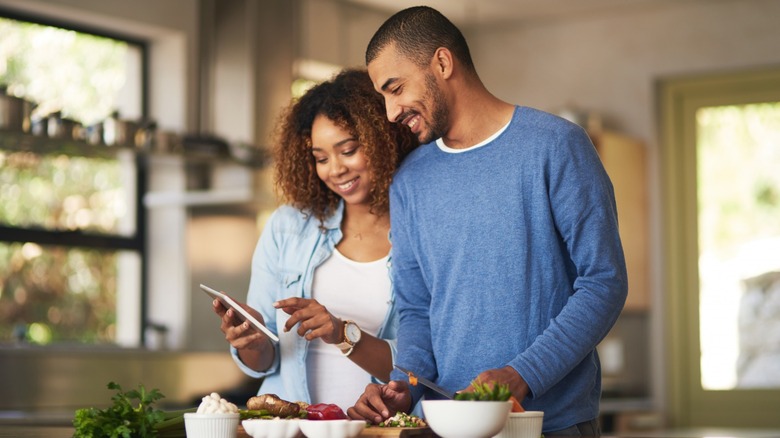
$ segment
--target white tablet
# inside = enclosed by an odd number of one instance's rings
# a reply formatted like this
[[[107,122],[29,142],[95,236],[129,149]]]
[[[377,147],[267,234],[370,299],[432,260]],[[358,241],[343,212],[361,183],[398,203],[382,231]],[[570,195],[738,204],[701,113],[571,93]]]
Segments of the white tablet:
[[[200,284],[200,288],[210,296],[219,300],[225,307],[230,308],[237,312],[239,317],[244,320],[249,322],[251,326],[262,332],[270,338],[272,342],[277,343],[279,342],[279,338],[236,302],[227,295],[211,288],[203,284]]]

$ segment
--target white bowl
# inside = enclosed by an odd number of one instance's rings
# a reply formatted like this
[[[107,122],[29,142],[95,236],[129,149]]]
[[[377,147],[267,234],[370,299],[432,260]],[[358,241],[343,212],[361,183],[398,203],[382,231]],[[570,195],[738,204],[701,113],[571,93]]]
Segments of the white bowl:
[[[298,435],[300,429],[299,424],[301,419],[285,419],[276,418],[272,419],[247,419],[240,422],[247,434],[254,438],[293,438]]]
[[[366,422],[359,420],[354,420],[342,419],[340,420],[301,420],[299,425],[302,433],[308,438],[353,438],[358,436],[366,426]]]
[[[543,419],[543,411],[526,411],[524,412],[510,412],[509,417],[503,430],[493,438],[540,438],[542,433]]]
[[[511,401],[473,401],[451,400],[422,400],[422,407],[426,422],[436,434],[444,438],[463,438],[492,437],[502,430],[506,422],[512,405]]]
[[[186,434],[187,438],[237,438],[237,429],[240,417],[238,413],[226,414],[209,414],[185,413],[184,417]]]

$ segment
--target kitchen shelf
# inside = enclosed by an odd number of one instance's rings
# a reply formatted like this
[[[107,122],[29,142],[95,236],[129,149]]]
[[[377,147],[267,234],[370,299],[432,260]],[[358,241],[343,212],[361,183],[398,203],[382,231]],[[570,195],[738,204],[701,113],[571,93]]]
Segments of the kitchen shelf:
[[[602,414],[632,411],[652,411],[654,407],[652,399],[648,398],[632,398],[614,397],[612,398],[602,398],[600,405],[600,411]]]
[[[236,155],[203,150],[193,150],[185,153],[159,152],[139,149],[128,145],[120,146],[95,145],[79,140],[34,135],[27,133],[0,129],[0,151],[27,152],[40,156],[57,155],[112,160],[125,160],[137,158],[139,166],[145,167],[153,173],[167,174],[173,169],[189,178],[204,178],[208,181],[213,173],[228,170],[229,174],[236,175],[236,172],[251,172],[255,169],[263,166],[267,160],[267,153],[261,150],[249,151],[247,146],[237,148]],[[168,207],[237,206],[254,204],[257,200],[250,184],[245,185],[239,184],[234,187],[191,187],[186,190],[152,190],[142,194],[143,205],[148,209]]]
[[[40,136],[14,131],[0,130],[0,150],[5,150],[19,152],[30,152],[39,155],[64,154],[70,156],[77,156],[108,159],[114,158],[122,151],[126,152],[133,149],[125,147],[111,147],[103,145],[94,145],[78,140]]]
[[[269,160],[267,151],[242,145],[234,146],[235,154],[203,151],[165,152],[159,152],[136,148],[131,145],[120,145],[110,146],[103,144],[93,144],[80,140],[44,136],[15,131],[0,129],[0,150],[20,152],[30,152],[37,155],[63,154],[68,156],[81,157],[111,159],[130,153],[149,159],[163,159],[167,157],[181,158],[188,163],[205,165],[221,163],[231,163],[252,168],[260,168],[266,165]]]
[[[156,208],[174,206],[205,206],[228,205],[251,203],[255,201],[255,196],[249,188],[238,188],[236,189],[224,189],[180,192],[173,191],[163,192],[150,192],[145,195],[143,199],[144,206],[147,208]]]

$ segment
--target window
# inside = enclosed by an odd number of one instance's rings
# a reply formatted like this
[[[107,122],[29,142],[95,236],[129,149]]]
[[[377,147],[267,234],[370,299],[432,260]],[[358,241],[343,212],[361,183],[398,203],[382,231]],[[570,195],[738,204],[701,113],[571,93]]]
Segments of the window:
[[[142,120],[145,113],[143,93],[145,47],[142,42],[61,27],[51,23],[34,23],[26,17],[0,17],[0,84],[6,112],[20,111],[22,123],[0,125],[0,343],[25,341],[36,344],[71,343],[139,345],[141,337],[144,243],[144,214],[140,202],[144,189],[144,167],[132,149],[116,145],[110,123],[117,118]],[[0,108],[0,124],[13,118],[4,118]]]

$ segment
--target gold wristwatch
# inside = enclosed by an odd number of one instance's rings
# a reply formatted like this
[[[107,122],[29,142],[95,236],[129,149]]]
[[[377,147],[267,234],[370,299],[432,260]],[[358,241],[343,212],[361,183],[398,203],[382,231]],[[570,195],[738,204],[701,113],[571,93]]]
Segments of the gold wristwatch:
[[[361,339],[362,332],[359,326],[353,320],[346,320],[343,325],[343,341],[335,346],[339,348],[344,356],[349,356],[352,352],[355,346]]]

